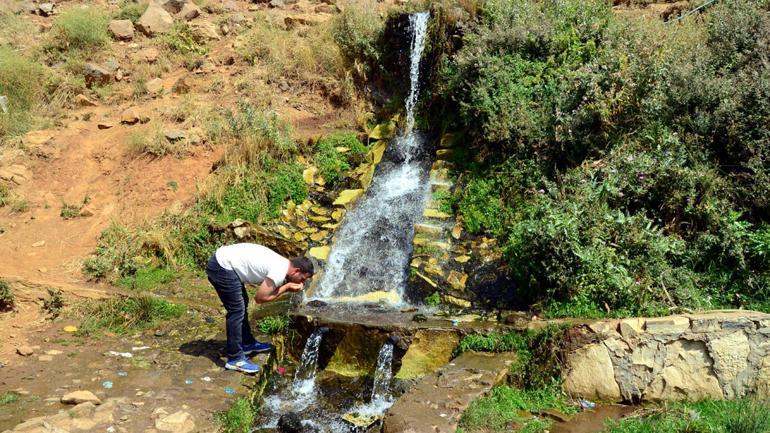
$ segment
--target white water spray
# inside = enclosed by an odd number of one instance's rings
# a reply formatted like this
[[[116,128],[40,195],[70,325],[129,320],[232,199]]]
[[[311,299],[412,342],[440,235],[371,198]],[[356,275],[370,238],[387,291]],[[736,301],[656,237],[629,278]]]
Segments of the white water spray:
[[[320,346],[324,333],[329,330],[325,328],[319,328],[312,333],[306,342],[301,359],[300,363],[294,377],[292,389],[294,394],[298,397],[303,396],[308,396],[312,395],[315,389],[315,380],[317,363]]]
[[[394,346],[392,342],[388,341],[382,347],[379,353],[377,364],[374,376],[374,381],[371,400],[374,402],[380,400],[387,401],[391,401],[390,388],[390,384],[392,377],[392,363]]]

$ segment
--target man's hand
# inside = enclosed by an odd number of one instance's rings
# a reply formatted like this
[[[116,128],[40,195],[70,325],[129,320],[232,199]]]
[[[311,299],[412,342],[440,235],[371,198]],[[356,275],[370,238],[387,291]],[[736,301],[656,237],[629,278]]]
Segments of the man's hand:
[[[290,283],[286,283],[283,287],[285,287],[287,292],[288,291],[293,292],[297,292],[303,290],[304,286],[305,285],[301,283],[297,283],[289,282]]]
[[[294,283],[290,282],[276,288],[274,281],[269,278],[265,278],[264,280],[258,288],[255,294],[255,301],[258,303],[262,303],[271,301],[277,298],[286,292],[296,292],[301,291],[304,287],[302,283]]]

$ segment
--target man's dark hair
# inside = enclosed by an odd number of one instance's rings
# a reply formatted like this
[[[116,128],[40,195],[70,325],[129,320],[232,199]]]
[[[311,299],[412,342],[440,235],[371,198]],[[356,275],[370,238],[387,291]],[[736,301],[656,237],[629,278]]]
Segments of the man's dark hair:
[[[312,262],[309,258],[303,256],[301,257],[295,257],[290,259],[292,266],[299,269],[302,273],[306,273],[312,276],[314,273],[314,266]]]

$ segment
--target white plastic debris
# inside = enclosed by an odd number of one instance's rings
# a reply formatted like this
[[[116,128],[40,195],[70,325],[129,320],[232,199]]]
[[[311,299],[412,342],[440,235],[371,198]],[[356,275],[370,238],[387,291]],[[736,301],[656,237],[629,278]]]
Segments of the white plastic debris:
[[[125,352],[109,351],[108,354],[114,356],[128,358],[132,358],[133,356],[133,354],[129,352]]]

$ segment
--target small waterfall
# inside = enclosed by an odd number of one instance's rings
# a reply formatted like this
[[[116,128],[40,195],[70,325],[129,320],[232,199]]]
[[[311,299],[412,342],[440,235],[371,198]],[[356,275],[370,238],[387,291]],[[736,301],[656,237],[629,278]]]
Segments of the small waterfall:
[[[382,347],[379,353],[377,364],[374,376],[374,381],[371,400],[373,402],[380,400],[383,401],[388,401],[391,399],[390,392],[390,382],[392,378],[392,364],[394,345],[389,339]]]
[[[328,328],[319,328],[313,332],[307,340],[302,355],[300,364],[295,374],[293,382],[293,392],[297,395],[311,395],[315,388],[315,379],[317,363],[320,345],[324,334],[328,332]]]
[[[428,180],[430,163],[426,158],[419,159],[425,141],[421,135],[413,131],[414,122],[414,110],[419,94],[419,65],[424,46],[429,13],[423,12],[410,15],[411,48],[410,63],[410,90],[406,103],[406,124],[402,134],[391,142],[385,158],[378,167],[371,185],[364,196],[348,214],[339,230],[317,293],[318,298],[332,300],[336,297],[356,297],[377,291],[395,293],[398,300],[394,303],[402,303],[407,280],[406,272],[411,255],[414,226],[424,207],[429,194]]]

